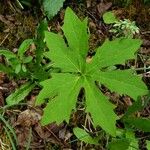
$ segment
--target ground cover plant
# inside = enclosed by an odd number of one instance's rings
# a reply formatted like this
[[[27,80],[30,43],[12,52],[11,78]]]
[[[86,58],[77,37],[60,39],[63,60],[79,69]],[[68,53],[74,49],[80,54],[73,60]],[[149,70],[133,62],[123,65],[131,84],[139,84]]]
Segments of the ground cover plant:
[[[40,13],[35,15],[46,15],[47,20],[53,19],[47,22],[45,18],[43,21],[38,22],[35,35],[19,42],[19,48],[11,49],[9,44],[9,50],[5,43],[9,41],[10,32],[1,42],[0,46],[4,44],[0,50],[0,142],[0,148],[17,150],[18,149],[48,149],[61,150],[70,149],[74,150],[78,149],[115,150],[123,150],[150,149],[150,139],[149,134],[150,130],[149,107],[149,90],[148,78],[149,72],[148,56],[143,55],[141,51],[147,50],[147,46],[148,42],[143,40],[148,33],[142,31],[138,19],[135,23],[133,18],[127,15],[119,17],[119,11],[114,10],[110,2],[86,1],[71,2],[57,1],[57,4],[52,1],[28,1],[21,0],[14,3],[9,1],[5,2],[14,11],[13,7],[19,12],[16,7],[22,10],[28,9],[28,16],[36,11]],[[45,11],[45,14],[39,12],[39,9],[33,9],[41,3],[43,6],[38,7]],[[59,10],[64,2],[64,6],[58,15],[54,19],[53,17]],[[0,15],[0,20],[8,25],[3,15]],[[137,4],[137,2],[133,2],[125,6],[125,10],[133,4]],[[13,18],[6,16],[10,22],[14,22]],[[30,11],[34,3],[35,7]],[[113,11],[105,11],[111,8]],[[69,5],[73,8],[65,7]],[[142,0],[140,4],[144,5]],[[112,32],[113,29],[118,32]]]
[[[103,19],[106,24],[113,24],[113,28],[109,31],[115,34],[115,37],[128,37],[126,38],[130,37],[132,38],[135,36],[133,35],[139,34],[139,28],[136,26],[135,21],[131,22],[130,20],[126,19],[122,20],[118,20],[112,12],[107,12],[103,15]]]
[[[110,103],[106,97],[102,94],[98,88],[95,83],[97,81],[107,86],[112,91],[118,92],[120,94],[125,94],[131,96],[135,100],[137,100],[138,96],[147,94],[147,88],[138,76],[134,75],[132,70],[117,70],[107,71],[107,67],[112,66],[116,64],[124,63],[128,59],[133,59],[135,53],[140,46],[141,41],[137,39],[125,38],[116,39],[112,41],[107,40],[102,46],[98,48],[96,54],[89,63],[86,62],[86,58],[88,50],[88,38],[89,36],[87,32],[87,19],[80,21],[78,17],[68,8],[65,15],[64,24],[62,28],[65,36],[67,40],[69,47],[67,47],[64,41],[61,36],[51,32],[45,32],[45,39],[48,47],[50,51],[45,53],[45,57],[46,56],[54,62],[54,66],[61,68],[61,73],[51,74],[52,78],[42,82],[41,84],[44,88],[43,89],[38,96],[36,104],[41,104],[45,98],[54,97],[54,100],[50,100],[47,106],[44,111],[44,115],[42,120],[42,124],[45,125],[56,121],[58,124],[65,120],[69,122],[70,115],[72,110],[75,109],[76,100],[82,87],[85,91],[86,107],[86,112],[90,113],[93,119],[95,127],[99,125],[107,132],[115,137],[116,131],[116,123],[117,117],[113,111],[114,106]]]

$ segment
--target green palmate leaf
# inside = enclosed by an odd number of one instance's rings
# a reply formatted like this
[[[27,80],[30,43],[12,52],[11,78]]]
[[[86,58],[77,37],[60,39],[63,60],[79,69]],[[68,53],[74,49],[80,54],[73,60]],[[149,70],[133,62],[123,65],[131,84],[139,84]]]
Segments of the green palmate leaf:
[[[43,3],[44,11],[48,18],[51,19],[55,16],[63,5],[63,4],[65,0],[44,0]]]
[[[137,100],[138,96],[142,95],[143,94],[147,94],[148,92],[148,90],[146,90],[146,86],[141,80],[141,78],[135,75],[133,75],[132,70],[117,70],[115,71],[103,72],[99,72],[97,75],[96,72],[93,76],[95,79],[96,80],[105,85],[112,91],[118,92],[120,94],[125,94],[131,97],[135,100]]]
[[[131,126],[133,126],[137,129],[141,130],[145,132],[150,132],[150,119],[142,118],[137,118],[129,117],[131,118],[126,118],[125,117],[124,122],[130,125]]]
[[[52,96],[57,94],[59,89],[64,88],[65,88],[66,85],[68,88],[69,84],[73,84],[71,83],[76,81],[76,77],[77,79],[80,77],[77,77],[74,75],[67,73],[60,74],[56,73],[53,73],[52,75],[52,79],[50,79],[43,81],[40,83],[44,87],[42,90],[39,94],[36,101],[36,105],[39,105],[43,103],[45,98],[47,98],[52,97]],[[66,82],[69,81],[71,82]]]
[[[104,23],[109,24],[116,23],[114,22],[118,21],[115,16],[114,13],[109,11],[110,12],[106,12],[103,16]]]
[[[116,121],[118,118],[113,109],[115,108],[103,94],[95,83],[97,81],[109,88],[112,91],[118,92],[120,94],[125,94],[130,96],[135,99],[140,95],[147,94],[147,89],[146,87],[138,76],[133,74],[130,70],[125,71],[109,69],[109,70],[103,68],[113,66],[116,64],[124,63],[128,59],[133,59],[136,51],[140,46],[141,42],[140,40],[132,39],[117,39],[113,41],[107,41],[101,46],[103,47],[98,48],[96,54],[91,62],[87,64],[86,61],[86,56],[88,52],[88,41],[87,24],[87,20],[81,21],[78,18],[72,11],[70,8],[67,8],[63,27],[64,34],[66,37],[68,43],[66,44],[61,36],[50,32],[45,32],[45,38],[49,51],[45,53],[45,56],[49,58],[54,63],[54,67],[60,68],[61,72],[52,74],[52,78],[41,82],[43,88],[37,98],[36,104],[38,105],[44,103],[46,98],[50,100],[44,110],[44,114],[42,120],[42,124],[45,125],[49,123],[56,122],[57,124],[65,120],[68,122],[71,114],[72,110],[75,110],[76,102],[78,96],[81,89],[84,88],[85,92],[86,112],[90,113],[94,123],[95,128],[98,125],[102,127],[106,132],[114,136],[116,135]]]
[[[80,128],[77,127],[73,129],[73,131],[76,137],[80,140],[84,142],[89,144],[93,144],[97,145],[98,143],[98,139],[96,138],[91,137],[89,133],[88,133],[84,130]]]
[[[49,32],[45,32],[45,37],[47,44],[47,45],[50,50],[50,51],[45,53],[45,57],[46,56],[50,59],[54,61],[54,66],[57,67],[61,68],[63,70],[61,71],[68,72],[79,72],[81,68],[81,64],[79,64],[79,60],[75,57],[73,56],[79,55],[67,47],[62,37],[59,35]]]
[[[21,58],[23,58],[24,53],[28,50],[31,44],[33,43],[33,39],[27,39],[23,41],[18,50],[18,56]]]
[[[49,80],[49,84],[50,85],[46,86],[51,94],[51,97],[53,94],[58,95],[53,100],[49,102],[47,107],[44,110],[44,115],[42,119],[42,124],[45,125],[49,123],[50,122],[55,122],[58,124],[62,122],[62,120],[67,120],[65,121],[69,122],[70,115],[72,110],[75,109],[76,101],[77,98],[82,84],[82,79],[81,79],[77,76],[71,74],[67,74],[54,74],[52,78],[52,79]],[[45,92],[44,90],[40,93],[44,95],[43,91],[44,92]],[[60,115],[55,115],[58,114]],[[69,79],[69,83],[68,81]],[[69,92],[68,90],[69,88]]]
[[[86,111],[91,113],[94,123],[95,126],[99,125],[106,131],[112,135],[114,135],[115,137],[116,132],[116,128],[115,124],[117,117],[113,111],[114,106],[110,103],[106,97],[100,92],[94,83],[92,79],[87,79],[89,80],[85,81],[85,86],[86,102],[87,107]]]
[[[31,91],[34,87],[36,85],[33,84],[27,83],[23,85],[19,88],[13,93],[9,96],[6,98],[7,105],[9,105],[9,106],[17,104],[25,98]]]
[[[64,20],[64,24],[62,28],[65,36],[67,39],[69,46],[72,50],[77,51],[77,53],[79,53],[85,58],[87,54],[88,50],[88,41],[89,35],[87,33],[87,19],[85,19],[82,21],[78,18],[70,8],[69,7],[66,11]]]
[[[93,60],[89,65],[89,71],[94,71],[92,70],[96,68],[101,68],[111,66],[118,64],[122,64],[125,63],[126,60],[130,59],[134,59],[135,57],[135,52],[137,51],[141,44],[141,40],[137,39],[125,38],[120,38],[118,39],[113,40],[115,41],[110,41],[106,40],[102,46],[97,49],[97,52]]]

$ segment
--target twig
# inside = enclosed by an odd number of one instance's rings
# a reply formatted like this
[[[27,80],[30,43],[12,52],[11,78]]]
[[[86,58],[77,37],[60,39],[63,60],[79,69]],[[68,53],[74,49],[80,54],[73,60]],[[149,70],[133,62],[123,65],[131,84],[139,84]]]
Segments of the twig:
[[[0,46],[3,44],[8,37],[10,33],[8,33],[0,44]]]
[[[58,142],[61,142],[59,138],[47,127],[45,128],[55,137]]]

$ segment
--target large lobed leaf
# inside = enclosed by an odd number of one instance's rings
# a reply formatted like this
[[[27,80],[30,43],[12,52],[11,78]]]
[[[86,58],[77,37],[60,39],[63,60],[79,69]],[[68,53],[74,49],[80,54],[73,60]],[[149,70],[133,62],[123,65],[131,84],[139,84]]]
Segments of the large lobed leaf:
[[[102,72],[103,68],[115,65],[124,63],[128,59],[133,59],[135,54],[136,50],[140,47],[141,41],[136,39],[117,39],[113,41],[106,41],[102,46],[98,48],[96,54],[91,62],[87,64],[86,61],[86,57],[88,50],[88,41],[87,24],[87,20],[81,21],[79,19],[73,12],[70,8],[67,8],[65,15],[64,23],[63,27],[63,31],[68,43],[66,44],[61,36],[50,32],[45,32],[45,38],[49,51],[45,53],[48,58],[54,62],[54,67],[59,67],[62,71],[59,73],[52,74],[52,78],[41,82],[43,88],[37,98],[36,104],[42,104],[47,97],[49,101],[44,111],[44,114],[42,120],[43,125],[54,122],[58,123],[58,124],[64,120],[69,121],[70,115],[73,109],[75,111],[76,101],[79,93],[82,87],[85,91],[86,105],[86,112],[90,113],[93,120],[95,126],[99,125],[108,133],[115,136],[116,132],[116,120],[118,119],[117,115],[113,112],[114,107],[98,88],[95,83],[96,80],[105,85],[112,91],[118,92],[120,94],[125,94],[130,96],[136,100],[138,96],[142,95],[147,94],[147,88],[138,76],[133,74],[130,70],[124,71],[118,70],[112,71]]]

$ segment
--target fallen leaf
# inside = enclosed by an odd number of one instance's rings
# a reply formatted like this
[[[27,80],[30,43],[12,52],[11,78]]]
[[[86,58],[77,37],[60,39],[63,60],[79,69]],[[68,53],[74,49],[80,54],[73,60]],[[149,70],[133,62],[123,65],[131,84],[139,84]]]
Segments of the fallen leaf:
[[[17,120],[16,125],[24,126],[25,127],[29,127],[38,123],[41,118],[41,115],[34,110],[30,110],[28,109],[20,113]]]
[[[35,132],[36,131],[40,138],[45,139],[46,139],[51,136],[51,133],[46,131],[48,130],[43,127],[40,127],[42,126],[38,123],[34,128]]]
[[[97,9],[99,13],[100,16],[102,16],[104,12],[106,12],[112,5],[112,3],[110,2],[106,3],[102,2],[97,5]]]

